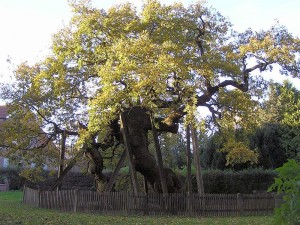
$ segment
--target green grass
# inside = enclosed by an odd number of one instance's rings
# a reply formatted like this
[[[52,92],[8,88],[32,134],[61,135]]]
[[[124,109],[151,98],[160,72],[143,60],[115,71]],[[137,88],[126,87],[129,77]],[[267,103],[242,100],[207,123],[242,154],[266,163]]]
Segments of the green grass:
[[[272,216],[247,217],[206,218],[202,218],[164,217],[159,217],[143,216],[139,217],[135,216],[128,217],[124,216],[108,216],[93,214],[75,213],[63,213],[58,211],[35,208],[22,204],[22,192],[16,191],[9,192],[0,192],[0,224],[3,225],[89,225],[108,224],[112,225],[117,224],[180,224],[184,225],[189,224],[200,224],[209,225],[213,224],[232,225],[268,225],[272,224]]]

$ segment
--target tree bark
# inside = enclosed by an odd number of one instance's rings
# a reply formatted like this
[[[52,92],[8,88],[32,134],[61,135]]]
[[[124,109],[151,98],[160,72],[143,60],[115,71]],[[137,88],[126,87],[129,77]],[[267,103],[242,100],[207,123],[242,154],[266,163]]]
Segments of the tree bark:
[[[73,159],[71,159],[69,163],[64,169],[61,173],[59,177],[57,178],[55,182],[49,189],[49,191],[54,191],[62,182],[64,178],[67,174],[73,167],[74,165],[75,167],[76,161],[79,159],[77,158],[81,158],[84,153],[82,149],[81,151],[80,151],[75,155]]]
[[[85,148],[85,156],[90,160],[89,171],[90,173],[94,175],[95,183],[95,187],[97,192],[104,192],[109,181],[109,177],[105,175],[102,173],[103,167],[103,159],[97,147],[91,144]]]
[[[164,194],[168,193],[168,189],[167,188],[165,172],[164,172],[162,156],[160,146],[158,137],[156,129],[152,115],[150,115],[151,123],[153,138],[155,144],[156,152],[156,157],[158,165],[159,172],[161,184],[162,190]]]
[[[204,188],[202,174],[201,166],[200,161],[200,154],[199,145],[198,141],[197,132],[195,128],[192,128],[191,130],[193,146],[194,156],[195,165],[196,169],[196,176],[198,192],[200,194],[204,194]]]
[[[133,161],[136,171],[140,172],[146,179],[150,184],[156,192],[162,192],[162,188],[160,180],[159,170],[158,165],[155,159],[148,149],[148,131],[152,129],[150,117],[146,110],[138,107],[133,107],[123,113],[127,122],[129,143],[134,157]],[[166,177],[167,189],[169,193],[178,192],[181,190],[181,183],[177,176],[171,169],[164,168],[164,172]]]
[[[186,129],[186,136],[187,142],[186,153],[187,169],[187,189],[189,194],[193,193],[192,192],[192,185],[191,168],[191,158],[190,141],[190,126],[188,125]]]
[[[159,170],[159,167],[155,159],[148,149],[148,131],[152,129],[150,116],[147,112],[147,110],[140,107],[132,107],[132,108],[125,110],[122,114],[127,127],[127,135],[126,133],[128,143],[124,143],[124,137],[122,137],[120,130],[120,125],[117,120],[113,121],[104,140],[104,143],[97,143],[92,139],[92,143],[84,145],[85,155],[90,161],[90,173],[94,174],[95,177],[96,189],[99,193],[112,188],[108,184],[109,180],[115,178],[110,178],[102,173],[103,167],[103,159],[100,152],[100,148],[103,150],[114,145],[114,140],[120,142],[129,146],[132,152],[133,159],[132,162],[136,171],[142,174],[147,181],[152,187],[155,192],[163,192]],[[176,192],[180,192],[182,187],[181,182],[175,173],[171,169],[163,167],[163,171],[166,179],[167,192],[171,193]],[[168,124],[163,121],[163,119],[156,119],[156,121],[159,125],[158,131],[163,131],[176,133],[178,128],[176,124]],[[83,129],[87,129],[84,125]],[[110,182],[113,183],[113,180]]]
[[[125,161],[126,157],[126,150],[124,150],[115,169],[112,175],[110,176],[109,181],[106,187],[105,192],[111,192],[115,183],[120,170],[122,167]]]
[[[58,172],[58,178],[60,178],[61,177],[64,170],[64,162],[65,158],[66,142],[66,137],[67,139],[66,131],[63,131],[62,134],[61,144],[60,155],[60,162]],[[61,183],[57,186],[57,190],[60,190],[61,188]]]
[[[133,159],[132,150],[129,141],[129,137],[127,123],[123,113],[121,113],[120,116],[121,131],[123,135],[123,140],[126,150],[128,161],[130,174],[132,186],[133,191],[136,196],[138,195],[138,185],[136,172],[135,168],[133,164]]]

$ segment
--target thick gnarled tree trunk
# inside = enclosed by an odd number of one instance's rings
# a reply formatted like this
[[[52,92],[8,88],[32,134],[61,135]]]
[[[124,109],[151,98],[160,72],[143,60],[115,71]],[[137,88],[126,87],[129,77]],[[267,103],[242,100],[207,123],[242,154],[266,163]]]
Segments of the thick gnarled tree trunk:
[[[89,164],[89,172],[94,175],[95,183],[95,187],[97,192],[102,192],[104,191],[109,180],[109,179],[110,178],[103,174],[102,169],[103,171],[103,158],[100,153],[100,151],[95,146],[91,145],[92,146],[87,147],[85,152],[85,156],[89,159],[90,166]]]
[[[125,111],[124,114],[128,128],[129,142],[134,157],[133,161],[136,171],[140,172],[147,180],[151,185],[156,192],[162,192],[161,182],[160,181],[159,168],[157,163],[155,159],[148,149],[148,131],[151,130],[151,122],[149,114],[147,114],[146,110],[138,107],[134,107]],[[164,171],[166,179],[167,188],[169,193],[178,192],[181,190],[181,183],[175,173],[170,169],[164,167]]]
[[[124,111],[123,115],[125,119],[128,133],[128,140],[133,156],[133,164],[136,171],[141,173],[150,184],[155,192],[163,192],[160,178],[159,167],[153,155],[149,152],[148,147],[149,144],[148,139],[148,131],[152,129],[150,116],[145,109],[138,107],[133,107]],[[85,155],[89,160],[90,165],[89,166],[90,173],[95,176],[96,191],[100,192],[104,192],[109,181],[110,177],[102,173],[103,167],[103,159],[100,152],[101,146],[105,148],[113,145],[113,135],[117,141],[122,141],[120,127],[117,121],[114,121],[108,135],[105,139],[105,144],[94,143],[94,139],[89,145],[85,147]],[[180,180],[172,170],[168,168],[164,168],[164,174],[165,176],[167,189],[169,193],[180,192],[182,187]],[[176,128],[167,125],[158,120],[160,125],[159,129],[162,131],[166,131],[175,132]]]

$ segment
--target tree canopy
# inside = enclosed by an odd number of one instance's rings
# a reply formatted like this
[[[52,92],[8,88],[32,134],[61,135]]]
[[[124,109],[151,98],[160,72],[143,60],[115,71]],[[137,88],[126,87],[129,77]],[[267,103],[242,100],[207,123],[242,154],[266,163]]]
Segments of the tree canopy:
[[[201,2],[185,7],[179,3],[164,5],[156,0],[147,0],[140,11],[128,3],[115,6],[107,10],[93,8],[91,1],[73,1],[70,5],[73,11],[73,17],[70,23],[53,36],[52,52],[49,56],[32,66],[25,63],[18,66],[15,72],[15,84],[4,87],[1,94],[7,102],[10,109],[12,121],[20,115],[32,115],[51,140],[59,139],[58,135],[65,131],[70,135],[75,135],[78,148],[93,143],[103,150],[116,144],[121,140],[117,136],[119,113],[134,108],[142,108],[154,114],[159,130],[177,132],[174,128],[180,122],[197,125],[202,106],[210,109],[212,121],[231,129],[240,126],[250,129],[256,119],[255,114],[257,99],[261,97],[264,90],[264,73],[272,70],[274,66],[279,67],[282,75],[299,77],[300,64],[299,60],[300,40],[287,31],[284,26],[276,24],[269,29],[256,32],[248,29],[241,33],[234,31],[230,22],[218,12]],[[227,151],[234,150],[233,156],[242,161],[243,157],[250,161],[255,154],[235,140],[229,138]],[[19,132],[9,133],[5,133],[18,140]]]

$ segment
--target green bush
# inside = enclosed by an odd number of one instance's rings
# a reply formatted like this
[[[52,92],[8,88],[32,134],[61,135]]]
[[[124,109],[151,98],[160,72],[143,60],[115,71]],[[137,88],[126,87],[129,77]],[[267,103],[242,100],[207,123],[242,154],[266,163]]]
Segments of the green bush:
[[[43,176],[43,180],[34,183],[20,176],[20,170],[12,168],[9,168],[5,169],[1,169],[0,172],[0,177],[4,177],[8,179],[9,181],[10,190],[19,190],[25,185],[36,188],[37,188],[38,185],[41,189],[45,189],[45,190],[49,188],[53,185],[57,178],[57,173],[53,174],[49,172],[45,171],[42,175]],[[64,179],[62,186],[63,189],[72,189],[77,188],[82,189],[91,190],[94,184],[94,180],[92,175],[87,174],[83,174],[79,172],[69,172]]]
[[[94,185],[94,179],[92,175],[88,174],[84,174],[80,172],[74,172],[70,171],[64,178],[63,182],[62,183],[62,189],[75,189],[88,190],[92,190]],[[45,176],[43,181],[41,181],[34,183],[30,183],[30,185],[28,181],[28,185],[35,186],[39,185],[38,186],[42,189],[49,189],[55,182],[57,178],[57,173],[51,174],[48,172],[43,176]]]
[[[204,170],[203,173],[204,191],[207,193],[251,193],[254,191],[263,192],[267,191],[268,188],[271,184],[276,175],[276,172],[272,170],[252,169],[237,171],[227,170]],[[194,174],[192,177],[193,191],[196,192],[197,190],[196,178]],[[184,176],[185,181],[187,176]]]
[[[206,193],[253,193],[253,191],[266,192],[268,188],[272,183],[277,174],[275,171],[271,170],[254,169],[248,170],[237,171],[227,170],[223,171],[219,170],[204,170],[203,173],[204,188]],[[131,185],[130,176],[128,172],[124,171],[119,175],[115,188],[116,191],[131,191]],[[181,169],[183,170],[178,171],[178,175],[183,184],[183,189],[187,190],[186,184],[187,184],[186,168]],[[192,168],[192,178],[193,192],[197,192],[197,187],[195,173],[195,169]],[[138,172],[138,182],[141,189],[138,191],[142,191],[143,178]],[[151,191],[151,188],[148,189]]]
[[[300,163],[293,159],[294,160],[290,160],[281,167],[277,168],[278,176],[275,180],[275,182],[270,186],[269,191],[276,190],[278,194],[284,193],[283,201],[284,200],[280,207],[275,209],[275,220],[276,224],[283,224],[300,225]]]

